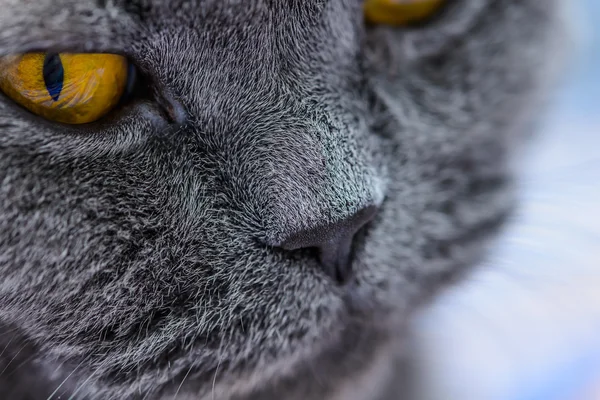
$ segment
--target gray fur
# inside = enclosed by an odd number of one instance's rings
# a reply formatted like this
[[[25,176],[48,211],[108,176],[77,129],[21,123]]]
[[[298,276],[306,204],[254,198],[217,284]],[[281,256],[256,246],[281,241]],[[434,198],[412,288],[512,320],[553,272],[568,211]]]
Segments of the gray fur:
[[[156,98],[135,101],[96,124],[76,127],[49,123],[0,97],[0,321],[29,343],[40,387],[55,387],[64,380],[59,391],[80,399],[216,399],[368,399],[401,397],[403,389],[390,389],[400,373],[391,367],[404,354],[405,325],[418,306],[481,259],[487,243],[512,210],[512,157],[530,125],[551,56],[555,21],[555,0],[455,0],[441,16],[422,28],[400,29],[364,26],[360,0],[208,0],[182,1],[0,0],[0,55],[35,50],[114,52],[128,55],[152,82]],[[341,219],[370,204],[382,209],[355,245],[354,282],[342,288],[325,275],[311,250],[287,252],[272,247],[299,230]],[[47,398],[41,390],[26,399]],[[171,107],[172,118],[165,118],[164,106]]]

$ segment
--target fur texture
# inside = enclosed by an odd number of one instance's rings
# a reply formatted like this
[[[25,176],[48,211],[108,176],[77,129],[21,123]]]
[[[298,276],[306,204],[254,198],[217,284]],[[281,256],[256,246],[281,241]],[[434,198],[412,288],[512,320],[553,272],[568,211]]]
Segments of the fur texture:
[[[511,159],[529,126],[552,50],[555,0],[454,0],[436,19],[420,27],[401,29],[364,25],[360,0],[132,0],[0,0],[0,55],[36,50],[110,52],[127,55],[140,69],[151,89],[148,97],[136,99],[98,123],[77,127],[50,123],[23,110],[6,98],[0,98],[0,320],[5,326],[0,367],[20,350],[9,343],[27,344],[27,358],[13,372],[18,379],[1,378],[0,391],[25,399],[57,398],[106,399],[369,399],[402,397],[406,389],[390,386],[398,381],[397,359],[402,357],[405,322],[420,305],[482,258],[485,246],[512,210]],[[355,240],[352,282],[342,287],[325,275],[312,250],[284,251],[275,246],[297,231],[347,218],[362,207],[379,206],[378,215]],[[39,386],[16,387],[34,379]]]

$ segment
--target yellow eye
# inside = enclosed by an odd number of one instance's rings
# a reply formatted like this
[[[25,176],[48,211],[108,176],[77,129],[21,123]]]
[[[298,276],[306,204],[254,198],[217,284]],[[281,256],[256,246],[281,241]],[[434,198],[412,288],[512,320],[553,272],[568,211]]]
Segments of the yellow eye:
[[[415,23],[421,22],[432,16],[438,11],[445,2],[445,0],[365,0],[364,9],[366,20],[371,23],[378,24],[384,24],[398,26],[409,25]]]
[[[49,120],[71,124],[83,124],[96,121],[113,109],[119,102],[127,89],[130,74],[129,62],[125,57],[111,54],[28,53],[20,55],[0,57],[0,89],[8,96],[32,112]]]

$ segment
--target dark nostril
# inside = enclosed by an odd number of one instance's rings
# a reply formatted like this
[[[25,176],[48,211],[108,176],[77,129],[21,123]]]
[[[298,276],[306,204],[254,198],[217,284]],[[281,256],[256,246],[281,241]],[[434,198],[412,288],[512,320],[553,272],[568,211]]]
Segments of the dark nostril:
[[[330,224],[321,226],[298,232],[285,240],[280,247],[287,250],[295,250],[303,248],[315,248],[319,249],[320,261],[326,273],[335,280],[341,284],[347,282],[352,275],[352,270],[350,257],[352,248],[353,239],[356,233],[366,224],[373,219],[379,209],[375,206],[369,206],[362,209],[346,219]]]

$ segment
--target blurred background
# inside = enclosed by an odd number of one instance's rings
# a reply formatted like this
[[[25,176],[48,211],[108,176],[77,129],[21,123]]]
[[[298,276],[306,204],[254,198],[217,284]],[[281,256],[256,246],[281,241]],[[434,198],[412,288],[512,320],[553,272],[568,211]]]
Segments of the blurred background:
[[[564,0],[569,3],[574,31],[572,59],[568,62],[567,75],[544,121],[541,135],[527,156],[526,173],[522,182],[522,206],[516,219],[504,235],[499,246],[483,268],[468,280],[439,299],[418,321],[418,345],[420,349],[427,400],[600,400],[600,0]]]

